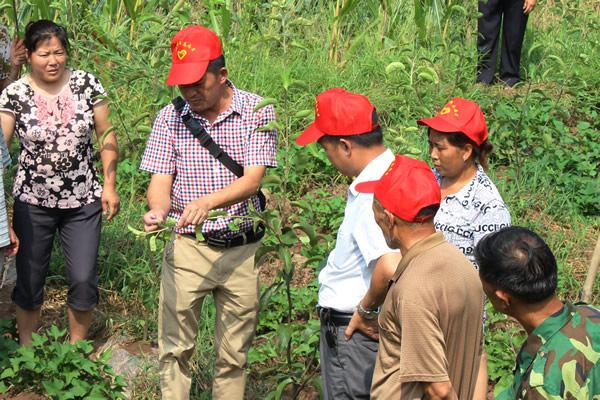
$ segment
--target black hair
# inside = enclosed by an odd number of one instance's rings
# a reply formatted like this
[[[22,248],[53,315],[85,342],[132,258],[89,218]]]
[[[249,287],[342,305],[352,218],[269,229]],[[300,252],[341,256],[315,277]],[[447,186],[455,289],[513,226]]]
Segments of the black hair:
[[[344,139],[349,140],[358,145],[362,147],[371,147],[381,145],[383,144],[383,133],[380,125],[377,125],[373,130],[361,134],[351,135],[344,135],[340,136],[334,135],[327,135],[323,136],[320,140],[324,141],[331,144],[335,144],[339,142],[340,139]],[[374,124],[378,122],[378,116],[376,110],[373,110],[372,119],[372,123]]]
[[[473,148],[471,156],[474,160],[478,161],[481,166],[486,170],[488,169],[487,157],[493,150],[493,145],[486,139],[479,145],[462,132],[443,132],[449,143],[454,146],[462,148],[469,143]],[[428,130],[428,136],[430,133],[432,128],[430,126]]]
[[[555,258],[547,244],[537,235],[531,231],[521,227],[513,226],[504,228],[488,235],[479,241],[475,249],[475,257],[479,267],[479,272],[482,279],[490,284],[509,291],[524,303],[532,304],[541,302],[554,295],[557,287],[557,266]]]
[[[217,58],[210,61],[207,67],[207,68],[206,72],[210,72],[216,75],[218,75],[221,69],[225,67],[226,66],[225,59],[224,55],[221,55],[221,56]]]
[[[435,204],[424,207],[420,210],[414,218],[421,218],[430,217],[425,220],[421,221],[409,221],[411,222],[406,221],[409,226],[415,226],[433,222],[433,218],[437,212],[441,204]]]
[[[69,46],[68,37],[65,29],[61,26],[51,21],[42,19],[35,22],[28,23],[25,29],[25,33],[24,44],[29,53],[30,54],[35,51],[40,43],[49,40],[53,37],[56,37],[61,43],[68,56],[69,52]]]

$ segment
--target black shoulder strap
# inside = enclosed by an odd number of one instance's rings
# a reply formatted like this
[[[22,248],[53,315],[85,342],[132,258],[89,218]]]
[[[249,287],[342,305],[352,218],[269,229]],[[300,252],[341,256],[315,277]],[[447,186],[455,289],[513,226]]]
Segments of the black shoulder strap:
[[[220,162],[228,169],[235,174],[238,178],[244,175],[243,167],[229,156],[212,138],[206,131],[202,125],[189,114],[181,115],[186,102],[179,96],[172,100],[175,109],[181,116],[182,120],[190,132],[199,140],[201,145],[208,150],[210,154]],[[265,210],[266,203],[266,199],[263,193],[259,190],[258,194],[262,210]]]
[[[239,178],[239,177],[243,176],[243,167],[229,156],[212,138],[206,131],[203,126],[188,113],[188,114],[181,116],[184,123],[190,132],[199,140],[201,145],[208,150],[210,154],[214,157]],[[172,100],[175,109],[180,115],[186,103],[180,96]]]

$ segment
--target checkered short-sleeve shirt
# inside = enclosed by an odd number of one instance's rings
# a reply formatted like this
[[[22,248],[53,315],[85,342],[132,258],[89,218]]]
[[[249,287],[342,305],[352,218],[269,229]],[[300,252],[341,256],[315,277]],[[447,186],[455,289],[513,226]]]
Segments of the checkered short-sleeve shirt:
[[[175,176],[171,190],[171,208],[168,216],[179,220],[185,207],[189,202],[222,189],[233,182],[237,177],[209,153],[188,130],[171,103],[160,111],[154,123],[143,157],[140,169],[155,174],[170,174]],[[262,100],[260,96],[237,89],[227,80],[228,85],[234,90],[230,108],[219,115],[212,125],[204,118],[192,111],[187,103],[181,114],[191,113],[194,118],[200,122],[216,143],[243,167],[257,165],[276,167],[277,141],[277,130],[270,130],[262,132],[255,131],[276,118],[273,106],[264,107],[254,113],[253,109]],[[231,231],[228,226],[232,219],[220,218],[204,222],[202,230],[204,234],[222,239],[238,236],[239,231]],[[248,200],[223,208],[230,215],[248,215]],[[180,233],[195,233],[195,226],[189,225],[176,230]],[[252,221],[240,224],[240,231],[252,230]],[[251,200],[255,209],[261,211],[258,196],[253,196]]]

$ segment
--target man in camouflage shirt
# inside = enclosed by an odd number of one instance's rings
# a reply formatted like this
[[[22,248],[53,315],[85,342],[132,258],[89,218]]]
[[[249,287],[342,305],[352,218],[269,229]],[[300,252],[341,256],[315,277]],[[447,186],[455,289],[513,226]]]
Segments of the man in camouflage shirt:
[[[557,277],[557,267],[555,259],[547,244],[536,234],[526,229],[513,226],[488,235],[477,244],[475,254],[484,291],[496,309],[517,319],[527,331],[528,336],[517,357],[513,384],[495,399],[557,399],[596,400],[600,398],[600,310],[587,305],[574,305],[567,301],[561,302],[556,295]]]

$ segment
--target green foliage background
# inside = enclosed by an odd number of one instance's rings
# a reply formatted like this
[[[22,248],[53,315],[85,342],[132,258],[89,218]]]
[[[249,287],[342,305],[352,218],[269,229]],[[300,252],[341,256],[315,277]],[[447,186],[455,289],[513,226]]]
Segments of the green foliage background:
[[[273,284],[265,290],[257,341],[250,354],[249,398],[293,397],[303,390],[319,391],[317,338],[318,324],[313,313],[317,289],[315,272],[332,247],[344,205],[342,180],[316,145],[300,149],[293,140],[311,121],[315,95],[334,86],[367,95],[377,107],[390,149],[428,161],[426,136],[415,120],[435,114],[451,97],[462,96],[478,102],[486,115],[494,148],[490,172],[510,209],[515,223],[531,228],[547,240],[557,256],[560,268],[559,295],[575,300],[580,292],[594,241],[600,230],[600,167],[600,62],[597,56],[600,45],[599,0],[541,1],[530,17],[521,64],[524,81],[514,90],[475,86],[476,1],[404,0],[318,0],[272,1],[210,0],[203,2],[155,0],[58,0],[53,2],[26,0],[18,2],[21,32],[26,21],[47,17],[68,28],[72,46],[69,65],[97,74],[107,90],[120,148],[118,189],[122,202],[121,215],[104,226],[99,267],[104,297],[127,303],[129,314],[108,313],[101,316],[106,326],[120,326],[131,335],[147,338],[156,337],[156,310],[160,272],[160,252],[152,252],[150,244],[128,233],[127,225],[140,227],[149,176],[137,169],[155,115],[178,91],[164,85],[170,64],[169,40],[181,28],[192,23],[208,26],[221,36],[231,79],[237,87],[271,98],[277,109],[280,136],[279,165],[263,183],[272,192],[273,209],[262,217],[271,229],[265,242]],[[506,329],[489,328],[487,337],[491,379],[510,377],[515,350],[521,341],[520,329],[490,309],[491,321],[508,324]],[[193,365],[195,397],[208,399],[212,366],[211,323],[214,316],[207,301]],[[157,377],[151,368],[134,389],[135,398],[158,398]],[[50,283],[60,287],[63,272],[60,252],[54,251]],[[6,24],[14,28],[10,0],[0,2]],[[595,284],[592,303],[600,303],[600,289]]]

